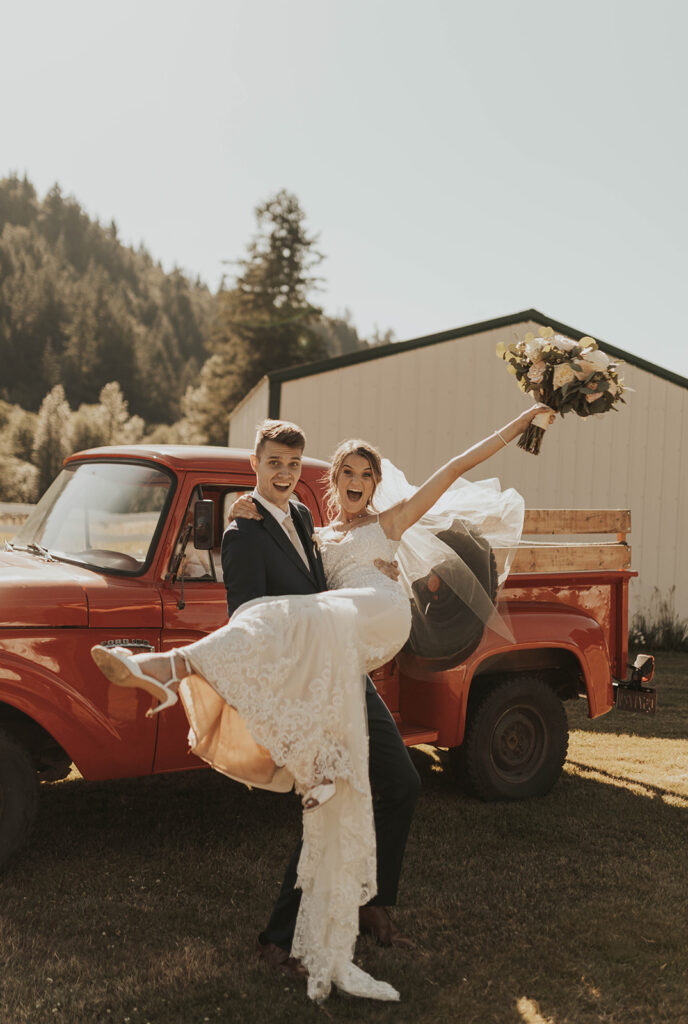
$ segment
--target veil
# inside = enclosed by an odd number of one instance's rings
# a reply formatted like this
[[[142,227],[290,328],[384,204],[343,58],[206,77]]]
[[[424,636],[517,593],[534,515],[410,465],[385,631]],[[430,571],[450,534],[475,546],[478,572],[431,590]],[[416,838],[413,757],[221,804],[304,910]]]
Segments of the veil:
[[[461,621],[464,634],[475,626],[480,636],[485,625],[512,642],[514,637],[494,608],[497,591],[507,577],[523,529],[524,500],[513,487],[502,491],[498,479],[493,478],[474,483],[459,477],[418,522],[406,530],[400,542],[397,555],[401,576],[412,603],[413,622],[410,640],[411,651],[429,657],[447,657],[456,637],[457,624]],[[384,458],[382,462],[382,479],[375,492],[374,504],[377,511],[383,511],[414,494],[418,490],[408,482],[402,471]],[[498,569],[493,548],[497,550],[502,566]]]

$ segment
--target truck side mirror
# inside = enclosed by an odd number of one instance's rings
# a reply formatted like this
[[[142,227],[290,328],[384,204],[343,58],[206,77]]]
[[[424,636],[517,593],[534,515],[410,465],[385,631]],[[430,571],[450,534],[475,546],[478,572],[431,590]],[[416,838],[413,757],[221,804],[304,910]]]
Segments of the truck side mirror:
[[[194,548],[201,550],[210,550],[214,547],[215,525],[215,508],[214,503],[210,498],[196,501],[194,508],[193,540]]]

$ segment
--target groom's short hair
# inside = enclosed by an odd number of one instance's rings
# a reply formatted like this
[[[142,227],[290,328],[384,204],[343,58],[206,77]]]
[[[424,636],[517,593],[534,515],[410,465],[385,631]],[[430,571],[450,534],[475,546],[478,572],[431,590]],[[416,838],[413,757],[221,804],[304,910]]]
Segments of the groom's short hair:
[[[292,422],[272,419],[265,419],[258,427],[255,441],[254,454],[259,457],[266,441],[273,441],[303,451],[306,443],[306,437],[304,432],[299,426]]]

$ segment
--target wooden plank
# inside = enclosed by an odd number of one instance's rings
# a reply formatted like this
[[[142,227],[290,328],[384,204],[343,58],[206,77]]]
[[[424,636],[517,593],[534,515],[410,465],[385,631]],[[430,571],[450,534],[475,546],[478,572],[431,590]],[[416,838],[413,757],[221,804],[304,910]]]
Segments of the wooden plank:
[[[525,513],[523,533],[531,535],[538,534],[625,534],[630,532],[631,526],[630,510],[616,509],[608,510],[556,509],[528,509]]]
[[[631,550],[628,545],[611,544],[584,544],[523,546],[518,549],[511,568],[511,573],[577,571],[618,570],[629,568],[631,560]]]

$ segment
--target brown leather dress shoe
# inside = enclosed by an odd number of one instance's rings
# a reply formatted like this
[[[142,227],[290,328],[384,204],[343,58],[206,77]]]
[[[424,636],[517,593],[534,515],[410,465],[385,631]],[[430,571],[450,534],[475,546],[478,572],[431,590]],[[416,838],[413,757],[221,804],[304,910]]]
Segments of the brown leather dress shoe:
[[[259,956],[268,967],[281,973],[299,980],[306,980],[307,972],[301,961],[291,956],[289,951],[272,943],[259,943],[257,948]]]
[[[409,938],[401,933],[394,924],[386,907],[378,906],[364,906],[359,909],[359,929],[361,934],[369,934],[375,939],[378,945],[385,947],[392,947],[402,949],[416,949],[415,943]]]

